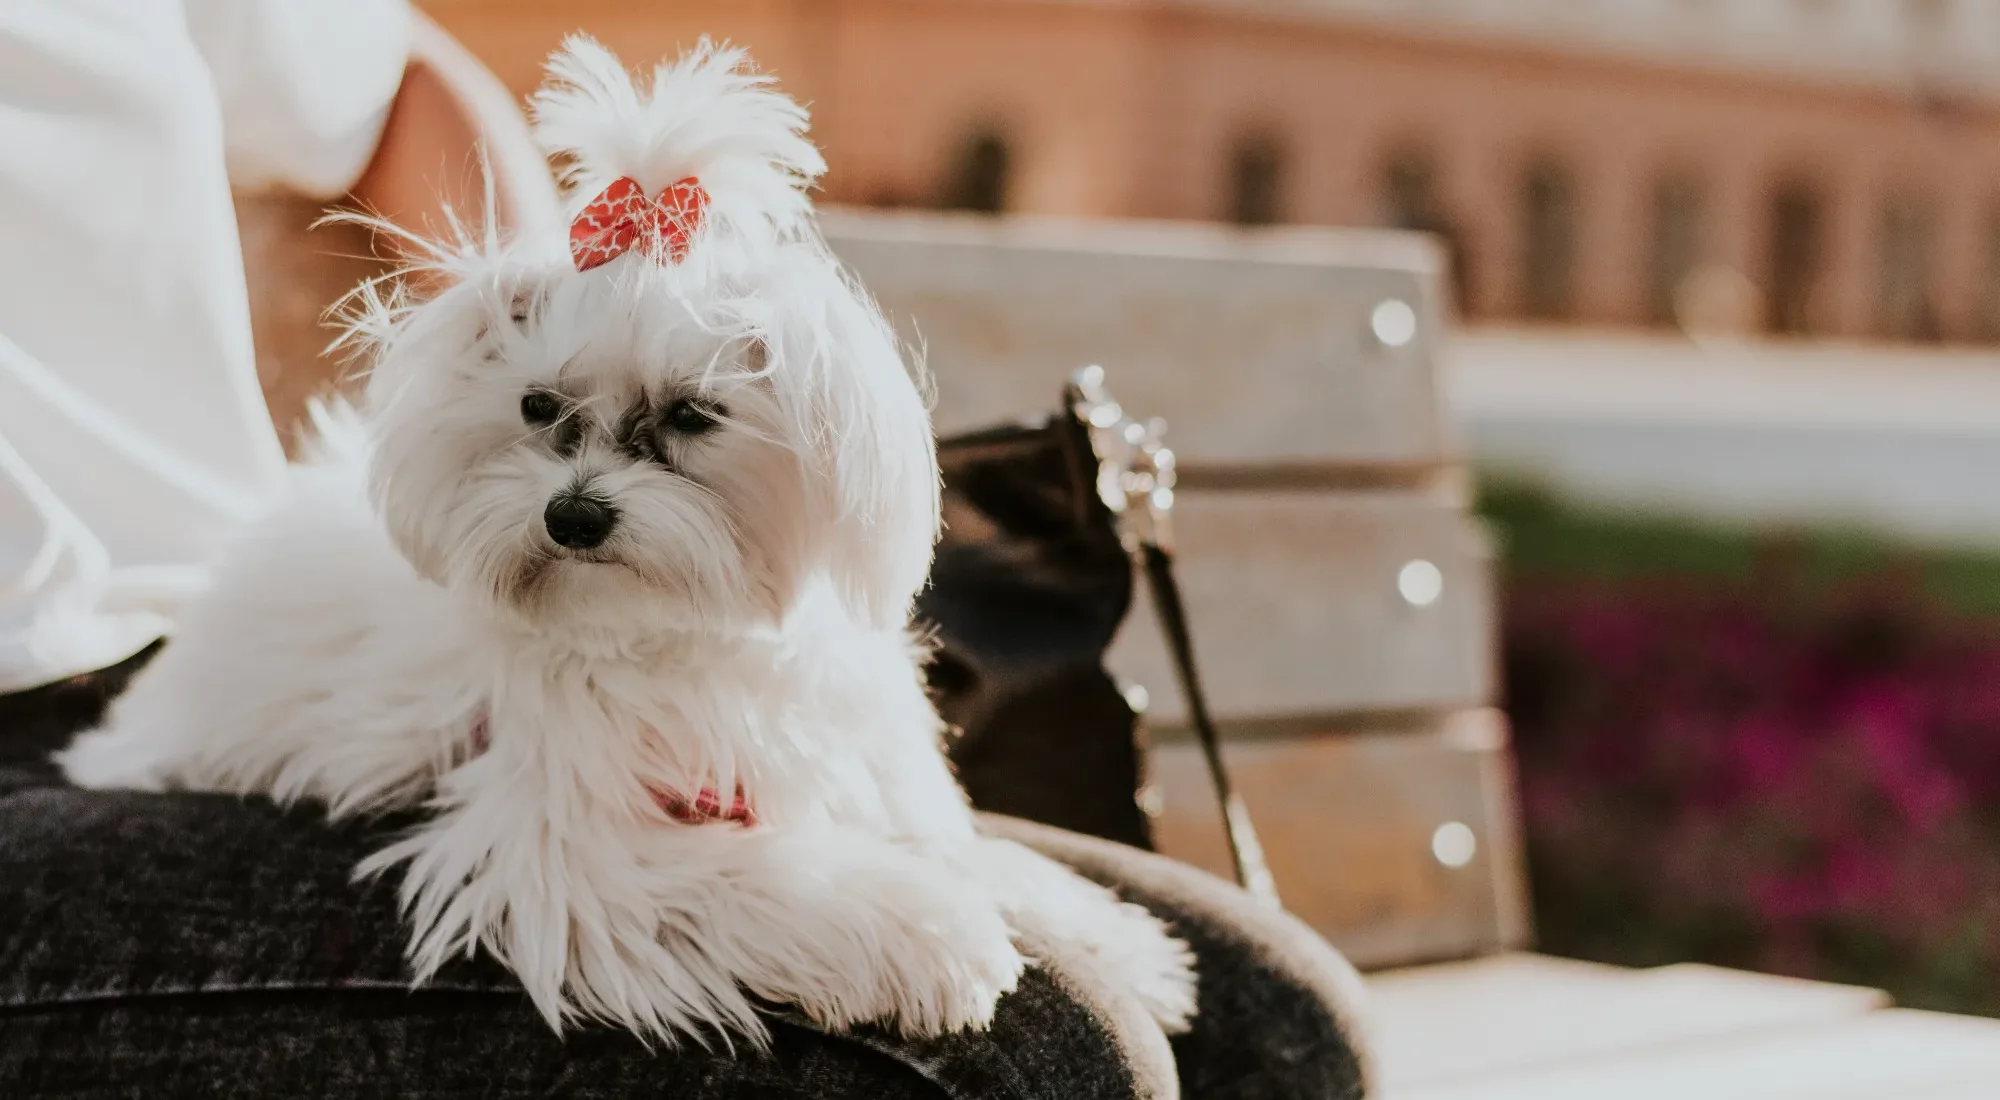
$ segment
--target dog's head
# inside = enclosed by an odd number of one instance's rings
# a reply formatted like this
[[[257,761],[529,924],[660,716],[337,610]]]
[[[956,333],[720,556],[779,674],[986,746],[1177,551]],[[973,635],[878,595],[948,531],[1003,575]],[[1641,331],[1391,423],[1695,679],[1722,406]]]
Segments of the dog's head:
[[[377,348],[367,396],[374,434],[372,493],[395,543],[423,575],[546,625],[624,629],[732,627],[780,621],[806,585],[825,577],[855,615],[878,625],[901,625],[927,573],[938,521],[938,471],[925,403],[888,325],[820,240],[805,192],[824,165],[805,135],[806,113],[732,51],[705,45],[637,86],[615,57],[589,40],[574,39],[552,59],[549,85],[535,98],[537,132],[550,154],[568,166],[570,241],[482,241],[438,252],[447,287],[414,306],[376,297],[359,326]]]

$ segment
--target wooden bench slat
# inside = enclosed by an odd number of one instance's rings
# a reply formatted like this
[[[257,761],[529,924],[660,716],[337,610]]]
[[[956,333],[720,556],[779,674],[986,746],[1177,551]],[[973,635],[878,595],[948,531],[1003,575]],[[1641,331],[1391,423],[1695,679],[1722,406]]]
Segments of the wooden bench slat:
[[[1432,731],[1233,741],[1224,747],[1233,783],[1248,805],[1286,906],[1327,937],[1360,967],[1399,965],[1518,946],[1526,940],[1527,926],[1502,719],[1489,712],[1476,711]],[[1220,815],[1199,750],[1185,742],[1155,745],[1148,783],[1157,797],[1156,835],[1161,851],[1226,877],[1229,865]],[[1433,852],[1439,829],[1452,828],[1464,857],[1463,866],[1448,866]]]
[[[941,433],[979,428],[1048,410],[1071,370],[1095,362],[1106,367],[1112,392],[1140,417],[1167,417],[1172,444],[1186,465],[1430,465],[1453,450],[1441,424],[1432,368],[1441,264],[1435,245],[1416,235],[1290,228],[1254,232],[1188,224],[1071,221],[843,211],[822,217],[830,243],[882,304],[910,346],[922,349],[937,381],[936,423]],[[1407,344],[1386,347],[1374,333],[1373,311],[1390,300],[1408,305],[1416,322]]]
[[[1176,569],[1212,714],[1223,720],[1256,720],[1319,714],[1484,705],[1494,696],[1494,604],[1489,543],[1454,500],[1415,492],[1286,491],[1181,492],[1175,510]],[[1152,723],[1166,727],[1184,722],[1184,710],[1165,642],[1142,589],[1107,659],[1114,673],[1147,689]],[[1434,602],[1422,606],[1405,597],[1403,569],[1429,562],[1441,583]]]

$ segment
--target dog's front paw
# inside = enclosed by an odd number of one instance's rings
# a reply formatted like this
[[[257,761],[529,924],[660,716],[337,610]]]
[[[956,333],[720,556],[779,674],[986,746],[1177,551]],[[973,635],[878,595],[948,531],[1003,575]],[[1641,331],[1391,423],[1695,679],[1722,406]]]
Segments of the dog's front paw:
[[[1081,945],[1093,954],[1101,973],[1118,988],[1129,991],[1163,1030],[1172,1035],[1187,1031],[1196,1012],[1197,986],[1194,957],[1190,947],[1149,911],[1135,904],[1118,902],[1107,929],[1113,933]]]
[[[1194,953],[1157,916],[1142,906],[1125,901],[1112,891],[1085,879],[1064,866],[1014,842],[988,838],[960,856],[960,862],[1001,893],[1007,918],[1037,947],[1046,946],[1061,967],[1077,969],[1110,988],[1131,995],[1168,1034],[1186,1031],[1196,1011],[1197,987]]]
[[[897,963],[896,1005],[890,1023],[914,1038],[990,1026],[1000,997],[1015,990],[1026,965],[997,906],[987,903],[958,906],[959,911],[912,920],[910,930],[911,949]]]
[[[859,1024],[880,1024],[914,1039],[988,1027],[1000,998],[1015,989],[1025,965],[998,906],[982,889],[955,889],[948,878],[942,882],[903,881],[868,898],[865,906],[851,914],[861,924],[842,931],[841,939],[869,947],[848,957],[826,980],[797,983],[782,994],[818,1024],[833,1031]]]

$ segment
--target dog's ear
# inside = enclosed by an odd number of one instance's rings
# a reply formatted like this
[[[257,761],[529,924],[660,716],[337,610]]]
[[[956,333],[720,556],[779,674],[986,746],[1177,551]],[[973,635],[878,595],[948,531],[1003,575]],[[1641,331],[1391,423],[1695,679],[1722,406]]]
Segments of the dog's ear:
[[[815,468],[811,496],[824,560],[843,600],[860,619],[886,629],[906,626],[915,596],[927,581],[940,523],[940,479],[928,408],[920,381],[902,359],[894,333],[866,295],[826,256],[814,264],[808,292],[789,310],[771,349],[770,376],[792,411],[807,452],[802,457]]]

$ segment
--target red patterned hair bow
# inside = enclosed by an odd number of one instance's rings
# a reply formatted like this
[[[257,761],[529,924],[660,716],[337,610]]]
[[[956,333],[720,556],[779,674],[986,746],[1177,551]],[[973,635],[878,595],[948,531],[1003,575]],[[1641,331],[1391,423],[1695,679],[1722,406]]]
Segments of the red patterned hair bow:
[[[689,176],[668,186],[655,198],[648,197],[636,179],[623,176],[609,185],[578,214],[570,226],[570,249],[577,271],[587,271],[636,248],[659,263],[678,263],[686,257],[690,241],[699,228],[710,199],[696,177]]]

